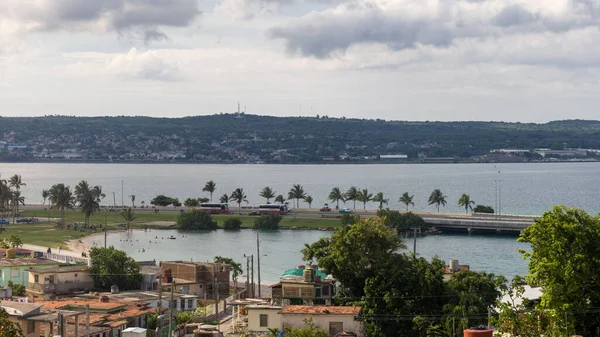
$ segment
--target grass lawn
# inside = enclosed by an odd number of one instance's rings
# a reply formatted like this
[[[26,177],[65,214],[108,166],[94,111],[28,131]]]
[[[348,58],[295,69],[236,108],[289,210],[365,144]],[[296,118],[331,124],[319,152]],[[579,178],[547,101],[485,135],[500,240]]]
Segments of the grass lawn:
[[[5,230],[0,235],[0,239],[8,238],[12,235],[18,235],[24,243],[29,244],[38,245],[46,247],[50,247],[54,249],[60,246],[64,249],[67,247],[66,242],[73,239],[78,239],[93,234],[93,231],[82,232],[78,231],[63,229],[56,229],[54,223],[43,223],[39,224],[16,224],[4,225]]]

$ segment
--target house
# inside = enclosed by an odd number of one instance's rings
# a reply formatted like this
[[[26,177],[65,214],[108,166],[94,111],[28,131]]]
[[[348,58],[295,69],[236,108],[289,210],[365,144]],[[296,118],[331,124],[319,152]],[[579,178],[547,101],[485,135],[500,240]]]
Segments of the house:
[[[140,265],[140,273],[142,276],[142,280],[140,290],[145,291],[151,291],[158,290],[159,281],[162,272],[160,267],[155,265],[157,264],[153,261],[137,261]]]
[[[284,307],[262,304],[246,305],[245,308],[248,320],[247,330],[255,332],[266,332],[270,329],[282,329],[282,317],[279,311],[281,311]]]
[[[94,281],[89,272],[87,266],[68,266],[64,267],[56,267],[38,268],[29,270],[29,276],[27,292],[35,297],[50,298],[60,295],[72,294],[78,292],[87,292],[94,288]]]
[[[230,266],[226,264],[179,261],[163,261],[160,265],[162,269],[162,284],[165,285],[175,284],[177,291],[183,294],[189,294],[196,295],[200,298],[207,299],[227,298],[229,295]]]
[[[315,306],[291,305],[282,308],[279,312],[282,318],[282,324],[283,328],[287,327],[304,328],[306,319],[312,319],[315,325],[326,330],[330,336],[334,336],[342,332],[355,334],[358,337],[365,337],[365,331],[364,322],[357,319],[362,307],[354,306]]]
[[[150,308],[169,308],[169,305],[177,311],[195,311],[197,308],[197,304],[198,296],[187,294],[173,293],[173,300],[171,303],[171,296],[170,292],[161,292],[160,295],[158,291],[124,291],[126,292],[112,293],[108,292],[98,294],[101,298],[105,298],[110,301],[114,301],[126,303],[143,303]],[[90,299],[91,296],[83,295],[77,298]]]
[[[273,302],[280,305],[331,305],[334,291],[334,280],[315,265],[307,268],[303,265],[299,265],[295,268],[287,270],[282,274],[279,283],[271,286]]]
[[[59,263],[55,261],[37,258],[17,258],[15,259],[0,259],[0,287],[7,286],[9,281],[11,281],[16,284],[21,284],[27,287],[29,282],[29,270],[38,268],[51,267],[58,267]]]
[[[451,278],[453,276],[451,275],[460,271],[469,271],[471,266],[467,265],[460,265],[457,259],[451,259],[449,265],[445,266],[444,271],[444,275],[443,277],[445,282],[448,282]]]
[[[42,311],[43,304],[39,303],[23,303],[7,301],[0,301],[0,308],[4,310],[8,313],[10,321],[18,323],[25,337],[35,337],[53,335],[59,334],[58,328],[59,326],[58,321],[62,319],[74,319],[75,323],[79,321],[79,313],[66,311],[59,314],[57,313]],[[65,336],[75,336],[73,334]],[[92,334],[91,336],[97,337]]]

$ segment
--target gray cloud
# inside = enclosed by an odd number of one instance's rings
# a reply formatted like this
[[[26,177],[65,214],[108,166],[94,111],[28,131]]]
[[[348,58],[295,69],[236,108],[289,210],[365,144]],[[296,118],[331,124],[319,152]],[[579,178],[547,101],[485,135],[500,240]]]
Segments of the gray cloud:
[[[319,12],[314,12],[297,19],[288,24],[270,28],[267,32],[267,36],[273,39],[283,39],[289,54],[323,59],[341,53],[345,53],[348,48],[358,44],[381,43],[394,50],[403,50],[421,46],[448,47],[460,38],[492,38],[505,35],[546,31],[561,33],[591,26],[600,26],[600,5],[588,0],[573,0],[567,9],[542,8],[534,12],[526,7],[526,3],[509,5],[504,0],[487,0],[477,1],[469,0],[450,2],[441,1],[433,2],[412,1],[357,0]],[[500,8],[495,13],[491,8]]]
[[[189,26],[201,15],[196,0],[43,0],[37,1],[5,0],[9,2],[2,5],[7,9],[0,11],[0,19],[5,18],[23,26],[30,31],[55,31],[59,30],[78,31],[98,30],[113,31],[120,34],[131,33],[128,31],[142,32],[141,37],[147,41],[161,39],[167,36],[156,28],[161,26],[182,27]]]

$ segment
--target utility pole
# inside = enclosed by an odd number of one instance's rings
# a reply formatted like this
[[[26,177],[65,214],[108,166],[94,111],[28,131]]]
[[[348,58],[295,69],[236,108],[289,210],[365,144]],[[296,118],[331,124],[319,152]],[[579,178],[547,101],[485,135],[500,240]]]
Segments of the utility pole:
[[[90,310],[90,306],[88,303],[86,306],[86,336],[89,337],[90,335],[89,328],[90,330],[90,316],[89,318]],[[77,330],[77,327],[76,328]]]
[[[124,180],[121,181],[122,185],[121,183],[122,187],[122,201],[121,206],[124,207]]]
[[[104,248],[107,248],[107,212],[105,209],[104,216],[104,221],[105,219],[104,228]]]
[[[112,192],[113,196],[113,205],[116,209],[116,199],[115,192]]]
[[[244,254],[244,258],[245,257],[247,261],[247,265],[246,272],[247,272],[246,277],[246,297],[250,297],[250,262],[249,257]]]
[[[258,285],[258,297],[261,298],[261,287],[260,268],[260,258],[259,239],[259,232],[257,229],[256,233],[257,237],[257,267]]]
[[[173,306],[174,298],[174,293],[175,281],[173,280],[171,284],[171,297],[169,303],[169,330],[168,336],[171,337],[172,335],[172,328],[173,314],[174,304]]]
[[[253,255],[251,255],[251,274],[252,292],[252,298],[256,297],[255,296],[255,292],[254,275],[254,266]]]

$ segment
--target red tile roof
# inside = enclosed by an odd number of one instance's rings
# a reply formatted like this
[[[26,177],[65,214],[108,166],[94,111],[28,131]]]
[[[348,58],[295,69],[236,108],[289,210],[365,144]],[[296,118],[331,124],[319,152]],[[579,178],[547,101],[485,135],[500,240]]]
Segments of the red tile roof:
[[[309,306],[295,305],[291,305],[283,308],[280,312],[282,314],[299,314],[322,315],[358,315],[362,307],[354,306]]]

